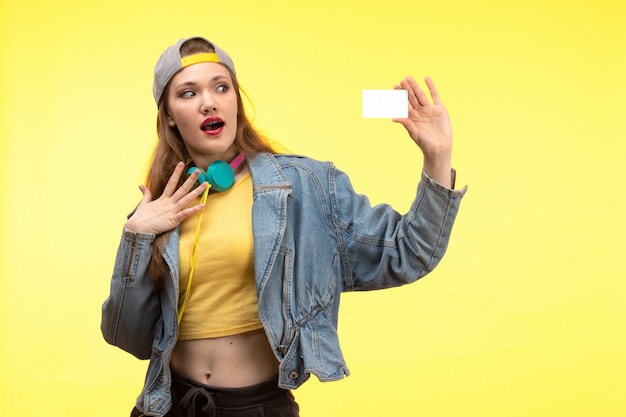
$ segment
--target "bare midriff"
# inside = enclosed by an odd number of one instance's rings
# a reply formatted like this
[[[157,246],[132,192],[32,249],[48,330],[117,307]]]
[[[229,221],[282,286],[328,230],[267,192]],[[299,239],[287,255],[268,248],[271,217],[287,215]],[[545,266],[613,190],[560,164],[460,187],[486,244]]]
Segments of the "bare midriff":
[[[200,383],[216,387],[244,387],[264,382],[274,377],[278,372],[278,363],[263,329],[225,337],[178,341],[172,353],[171,360],[171,366],[181,374]]]

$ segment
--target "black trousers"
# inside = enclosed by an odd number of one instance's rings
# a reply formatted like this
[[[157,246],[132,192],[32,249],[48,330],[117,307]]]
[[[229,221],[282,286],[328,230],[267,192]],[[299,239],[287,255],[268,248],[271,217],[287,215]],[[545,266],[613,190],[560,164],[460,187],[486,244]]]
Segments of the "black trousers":
[[[218,388],[205,385],[187,378],[179,374],[172,368],[172,407],[165,417],[299,417],[299,407],[290,391],[278,387],[278,377],[260,384],[241,388]],[[131,412],[131,417],[139,417],[144,415],[136,408]]]

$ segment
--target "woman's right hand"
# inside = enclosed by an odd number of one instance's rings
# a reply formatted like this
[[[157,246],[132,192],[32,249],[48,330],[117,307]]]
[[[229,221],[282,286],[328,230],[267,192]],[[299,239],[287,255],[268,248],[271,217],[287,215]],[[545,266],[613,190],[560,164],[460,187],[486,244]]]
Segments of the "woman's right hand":
[[[142,200],[126,224],[127,229],[136,233],[150,233],[159,234],[174,229],[185,219],[199,212],[204,208],[204,204],[197,204],[189,207],[189,204],[201,195],[207,186],[206,182],[192,190],[192,188],[199,176],[199,170],[194,171],[177,190],[177,185],[184,169],[184,162],[178,162],[161,196],[153,201],[151,191],[143,185],[139,187],[143,194]]]

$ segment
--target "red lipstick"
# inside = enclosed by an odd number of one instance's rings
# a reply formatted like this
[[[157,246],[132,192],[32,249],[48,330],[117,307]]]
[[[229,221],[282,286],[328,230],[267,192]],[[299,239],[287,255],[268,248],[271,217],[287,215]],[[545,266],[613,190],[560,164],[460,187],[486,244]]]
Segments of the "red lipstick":
[[[200,128],[205,133],[211,135],[217,135],[222,132],[225,124],[221,118],[217,117],[210,117],[203,121]]]

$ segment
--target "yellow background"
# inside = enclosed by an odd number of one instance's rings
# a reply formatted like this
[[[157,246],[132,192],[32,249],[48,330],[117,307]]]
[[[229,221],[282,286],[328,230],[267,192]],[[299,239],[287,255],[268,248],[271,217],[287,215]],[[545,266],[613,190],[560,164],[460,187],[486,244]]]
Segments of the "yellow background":
[[[1,228],[0,341],[1,414],[8,416],[126,416],[141,388],[146,364],[104,342],[99,332],[100,306],[107,294],[114,257],[125,216],[136,203],[153,143],[156,111],[151,95],[152,67],[161,51],[181,36],[204,35],[228,51],[234,59],[240,80],[256,108],[255,126],[294,151],[334,162],[350,174],[357,190],[404,211],[410,203],[421,163],[420,154],[399,124],[361,118],[360,90],[390,88],[404,75],[433,76],[452,117],[455,134],[454,164],[459,172],[458,184],[470,184],[444,261],[432,275],[414,285],[393,290],[343,296],[340,323],[341,340],[352,376],[337,383],[321,384],[314,378],[295,393],[304,416],[484,416],[626,416],[625,205],[624,178],[626,94],[626,9],[623,1],[504,1],[486,0],[290,1],[86,1],[2,0],[0,7],[1,61],[0,94]]]

